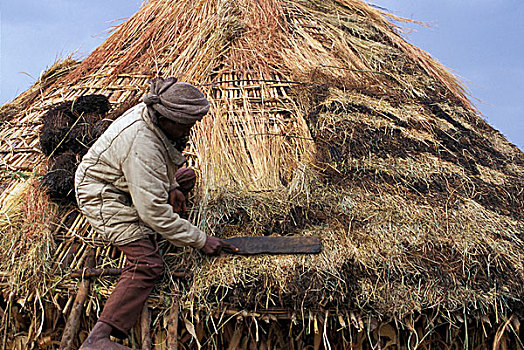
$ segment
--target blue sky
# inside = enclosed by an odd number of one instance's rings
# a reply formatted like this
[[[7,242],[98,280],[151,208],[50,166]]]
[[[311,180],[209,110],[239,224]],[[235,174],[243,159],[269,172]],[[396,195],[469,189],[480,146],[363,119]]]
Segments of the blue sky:
[[[433,25],[431,29],[415,26],[416,30],[406,35],[408,40],[427,51],[442,63],[450,68],[465,81],[473,96],[481,101],[473,100],[486,120],[505,135],[512,142],[524,151],[524,0],[369,0],[373,4],[385,8],[401,16],[427,22]],[[39,74],[59,58],[75,52],[77,57],[84,58],[107,37],[107,30],[138,10],[143,0],[0,0],[0,104],[9,101],[25,90],[38,78]]]
[[[370,0],[370,3],[383,7],[400,16],[422,21],[432,25],[430,29],[418,26],[408,26],[417,30],[405,35],[408,41],[427,51],[435,58],[448,67],[465,82],[473,97],[473,101],[488,122],[502,133],[522,150],[524,149],[524,1],[518,0]]]

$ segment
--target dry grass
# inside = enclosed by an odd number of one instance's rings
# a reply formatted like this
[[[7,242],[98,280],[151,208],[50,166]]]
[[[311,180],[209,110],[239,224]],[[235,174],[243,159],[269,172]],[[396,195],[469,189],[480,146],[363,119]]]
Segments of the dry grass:
[[[1,236],[0,250],[2,271],[10,271],[7,280],[10,290],[20,296],[34,292],[35,288],[45,287],[49,278],[50,267],[54,250],[54,240],[51,234],[50,223],[55,220],[56,210],[56,205],[50,202],[44,190],[40,188],[37,180],[33,179],[21,182],[9,189],[9,193],[2,201],[0,222]]]
[[[148,2],[141,11],[115,30],[111,37],[88,57],[79,67],[63,80],[74,83],[91,76],[99,76],[101,85],[122,73],[135,73],[171,75],[187,80],[202,83],[217,75],[234,71],[253,74],[253,79],[275,72],[301,80],[309,81],[321,78],[367,87],[373,86],[382,91],[402,91],[413,96],[423,95],[425,90],[416,88],[404,79],[414,78],[404,74],[406,64],[423,70],[425,75],[434,79],[429,85],[441,85],[466,106],[470,106],[463,87],[449,71],[423,51],[406,42],[398,33],[398,27],[385,19],[383,12],[361,1],[347,0],[343,2],[344,8],[335,2],[293,1],[246,2],[238,4],[223,0],[201,2],[197,5],[181,2],[174,4],[165,0]]]
[[[52,278],[51,269],[55,247],[50,224],[55,218],[57,208],[55,204],[51,203],[36,179],[32,178],[26,181],[15,183],[4,194],[0,211],[0,255],[1,283],[3,291],[9,291],[9,295],[6,299],[5,315],[2,315],[2,347],[6,348],[6,341],[8,333],[15,329],[18,322],[15,310],[21,306],[30,312],[29,320],[34,325],[28,337],[39,337],[42,331],[43,321],[44,307],[44,300],[50,291]]]
[[[464,87],[448,70],[424,52],[406,42],[388,19],[401,20],[360,1],[279,0],[234,2],[223,0],[181,2],[154,0],[117,29],[108,40],[74,70],[49,88],[32,106],[36,110],[50,104],[94,93],[105,94],[115,105],[137,100],[152,75],[173,76],[199,85],[211,102],[211,112],[194,130],[187,156],[200,175],[190,219],[208,232],[219,236],[284,234],[315,235],[322,238],[324,252],[315,256],[244,257],[224,256],[209,259],[189,249],[177,250],[162,241],[161,247],[169,271],[184,269],[194,272],[191,280],[177,281],[168,274],[149,302],[159,310],[153,323],[160,343],[165,343],[168,306],[175,295],[180,297],[182,315],[195,326],[206,346],[218,348],[237,340],[245,348],[257,330],[276,344],[288,334],[278,335],[277,318],[286,319],[298,346],[327,344],[328,330],[343,329],[332,344],[349,344],[345,337],[354,337],[354,349],[386,345],[389,326],[405,330],[411,339],[389,338],[391,348],[397,343],[429,347],[446,340],[460,348],[466,342],[482,344],[498,335],[519,333],[514,320],[522,317],[524,274],[523,259],[524,155],[481,119],[467,99]],[[67,273],[83,266],[87,247],[95,247],[98,267],[122,268],[125,259],[92,231],[84,218],[73,209],[61,212],[51,235],[58,241],[54,255],[53,292],[63,313],[67,314],[74,298],[75,282]],[[20,146],[20,153],[36,142],[34,129],[5,136],[5,161],[11,174],[27,163],[12,150]],[[99,278],[86,308],[86,319],[94,319],[115,284],[115,278]],[[33,123],[42,113],[34,113],[15,121]],[[485,331],[466,335],[469,325]],[[192,336],[187,330],[179,336],[189,342]],[[11,233],[16,241],[24,230]],[[6,292],[19,287],[4,285]],[[259,328],[256,320],[269,321]]]

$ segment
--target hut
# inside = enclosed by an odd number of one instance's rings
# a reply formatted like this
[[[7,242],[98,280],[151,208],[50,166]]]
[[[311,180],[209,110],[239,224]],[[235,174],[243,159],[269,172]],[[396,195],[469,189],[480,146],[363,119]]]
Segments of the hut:
[[[6,107],[1,131],[0,266],[2,349],[76,349],[92,327],[125,261],[116,249],[95,234],[73,204],[51,201],[39,181],[50,165],[39,147],[39,133],[49,109],[93,93],[109,98],[113,111],[138,101],[153,76],[172,76],[199,86],[211,103],[211,111],[194,130],[185,155],[199,177],[189,220],[220,237],[248,235],[300,235],[321,237],[322,254],[242,257],[229,255],[210,258],[190,249],[182,249],[160,242],[167,272],[150,297],[137,326],[124,343],[133,348],[150,349],[523,349],[521,322],[524,317],[524,154],[484,121],[469,100],[462,83],[430,55],[405,41],[399,33],[401,19],[359,0],[150,0],[87,58],[22,102],[20,97]]]

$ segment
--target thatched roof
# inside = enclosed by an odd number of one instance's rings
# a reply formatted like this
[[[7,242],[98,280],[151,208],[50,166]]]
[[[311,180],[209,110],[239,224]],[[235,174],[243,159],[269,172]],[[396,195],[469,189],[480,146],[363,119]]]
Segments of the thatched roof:
[[[192,316],[203,310],[238,310],[295,317],[309,313],[347,315],[351,313],[404,320],[407,315],[422,313],[495,317],[497,322],[514,314],[522,319],[524,311],[524,154],[484,121],[471,104],[462,85],[444,66],[403,39],[394,23],[402,20],[358,0],[179,1],[153,0],[117,29],[106,41],[70,73],[44,89],[39,98],[4,124],[1,137],[3,210],[12,216],[4,224],[3,247],[20,245],[20,249],[1,249],[6,258],[28,248],[19,242],[27,208],[6,209],[16,198],[13,191],[28,193],[27,177],[46,159],[37,149],[40,119],[51,105],[90,94],[103,94],[109,98],[114,108],[137,99],[147,90],[147,81],[154,76],[174,76],[199,86],[211,101],[211,111],[194,131],[187,155],[200,176],[191,219],[205,230],[223,237],[239,235],[316,235],[323,240],[323,253],[315,256],[205,257],[190,249],[180,250],[162,244],[168,269],[192,271],[192,277],[180,282],[167,277],[154,294],[159,308],[170,293],[179,294],[182,310],[190,310]],[[97,267],[122,267],[122,258],[92,231],[82,216],[72,207],[58,206],[53,221],[45,214],[38,223],[47,224],[45,245],[38,253],[50,263],[24,274],[11,273],[24,268],[13,259],[2,259],[3,289],[31,300],[59,295],[67,301],[61,307],[68,311],[76,286],[67,273],[82,268],[90,246],[95,246]],[[89,307],[96,309],[114,285],[114,278],[100,278]],[[33,285],[28,275],[47,286],[41,290],[20,287]]]

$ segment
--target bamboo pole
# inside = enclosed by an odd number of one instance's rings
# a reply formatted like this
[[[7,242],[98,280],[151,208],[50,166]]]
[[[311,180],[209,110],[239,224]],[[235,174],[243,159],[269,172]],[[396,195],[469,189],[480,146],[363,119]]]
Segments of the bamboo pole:
[[[74,302],[68,319],[65,326],[59,349],[62,350],[68,350],[72,349],[74,338],[76,334],[85,302],[89,294],[91,283],[89,279],[82,279],[79,284],[79,289]],[[87,268],[91,268],[95,265],[94,250],[90,249],[89,255],[85,263]]]

